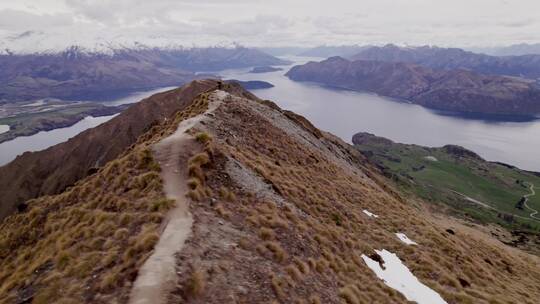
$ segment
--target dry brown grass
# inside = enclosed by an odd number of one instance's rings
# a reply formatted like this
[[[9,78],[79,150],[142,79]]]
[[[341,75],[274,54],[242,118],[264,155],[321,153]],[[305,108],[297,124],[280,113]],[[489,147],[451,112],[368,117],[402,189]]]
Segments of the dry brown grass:
[[[257,246],[257,250],[262,254],[264,255],[268,253],[270,253],[276,261],[281,262],[285,261],[287,255],[286,253],[278,242],[269,241],[265,241],[264,243]]]
[[[211,141],[212,140],[212,136],[205,132],[200,132],[195,135],[195,139],[200,142],[200,143],[205,144]]]
[[[188,280],[187,280],[185,289],[184,289],[188,298],[193,297],[198,297],[202,296],[205,290],[206,283],[205,280],[205,276],[203,271],[199,269],[194,269],[190,275]]]
[[[154,127],[139,138],[138,142],[117,159],[108,163],[95,174],[78,182],[61,194],[39,198],[28,202],[28,211],[5,218],[0,227],[0,303],[10,303],[15,301],[22,290],[35,291],[33,303],[85,303],[126,301],[131,282],[135,279],[137,271],[159,239],[158,228],[166,212],[174,206],[174,201],[166,199],[163,192],[159,166],[152,156],[151,144],[172,133],[180,121],[203,112],[208,101],[201,97],[191,106],[163,125]],[[205,155],[200,155],[192,160],[194,165],[200,166],[207,160]]]
[[[98,173],[82,181],[63,194],[34,200],[29,206],[30,210],[26,213],[14,215],[4,222],[0,234],[0,243],[5,244],[0,251],[2,270],[12,270],[0,274],[2,278],[1,294],[10,298],[15,297],[18,289],[29,285],[38,287],[38,298],[44,298],[61,300],[65,298],[82,299],[83,286],[90,285],[97,294],[104,293],[112,286],[122,286],[126,280],[131,280],[132,265],[139,263],[144,254],[152,249],[157,237],[157,225],[147,230],[141,228],[143,223],[153,221],[158,225],[161,220],[160,216],[170,208],[170,202],[162,196],[160,175],[155,173],[157,169],[146,147],[133,150],[121,158],[109,164]],[[65,285],[68,281],[71,288],[58,294],[51,294],[50,291],[55,284]],[[103,276],[108,278],[103,290],[89,281],[94,275],[99,282]],[[116,250],[118,246],[125,247],[130,254],[128,258],[121,259],[121,252]],[[30,281],[20,273],[29,274],[37,270],[39,274]],[[129,177],[118,175],[120,171],[131,172]],[[108,185],[97,186],[101,180],[109,180]],[[33,263],[20,263],[20,257]]]
[[[318,148],[275,127],[275,121],[258,115],[245,104],[238,102],[221,108],[215,113],[219,123],[216,129],[205,130],[213,137],[213,151],[218,163],[204,172],[207,187],[219,192],[218,205],[212,209],[219,216],[229,211],[228,224],[242,231],[243,236],[237,240],[244,257],[249,251],[258,262],[251,264],[244,259],[236,261],[234,257],[216,254],[234,264],[235,273],[257,273],[262,269],[270,269],[272,274],[252,284],[263,290],[267,283],[271,287],[278,303],[368,303],[382,300],[394,303],[405,303],[404,297],[380,281],[359,257],[363,253],[370,254],[375,249],[384,248],[396,253],[422,281],[440,293],[448,301],[465,302],[478,298],[479,303],[493,302],[499,297],[513,300],[520,298],[526,303],[531,300],[518,290],[531,289],[540,281],[525,274],[530,264],[511,257],[510,253],[478,240],[465,237],[449,237],[443,233],[444,229],[419,216],[419,211],[405,202],[378,177],[373,179],[364,175],[375,176],[362,162],[361,158],[345,146],[326,138]],[[272,201],[222,177],[224,168],[219,166],[219,162],[225,163],[229,157],[241,163],[262,179],[282,200]],[[405,231],[409,237],[419,242],[421,246],[404,246],[393,234],[396,230]],[[510,278],[505,264],[511,264],[512,271],[521,271],[520,284]],[[487,255],[492,259],[506,262],[492,268],[480,258]],[[457,273],[469,282],[483,282],[465,288],[458,282]],[[363,208],[383,216],[371,221],[362,212]],[[192,210],[201,215],[211,210],[201,204]],[[220,294],[219,286],[212,282],[207,288]],[[510,291],[495,297],[497,289]],[[298,138],[309,138],[303,134]]]
[[[298,282],[302,280],[303,279],[303,275],[302,274],[296,265],[288,265],[285,269],[285,270],[294,281]]]
[[[254,106],[237,100],[215,111],[216,121],[206,125],[210,140],[201,140],[205,151],[188,160],[190,197],[199,202],[190,206],[196,220],[192,237],[186,244],[178,266],[189,270],[181,277],[183,301],[190,303],[222,303],[231,293],[246,303],[372,303],[378,301],[406,303],[405,298],[378,279],[359,257],[384,248],[396,253],[419,279],[440,293],[450,303],[534,303],[539,296],[540,274],[535,260],[465,234],[447,235],[442,227],[430,222],[429,215],[401,199],[384,182],[384,178],[366,168],[360,157],[344,145],[314,131],[305,121],[297,126],[301,132],[287,126],[277,128],[279,112],[271,119],[254,111]],[[155,179],[160,171],[148,155],[147,144],[172,133],[179,121],[202,111],[209,97],[203,94],[188,112],[180,113],[166,125],[155,127],[123,158],[98,173],[58,196],[43,198],[30,203],[30,211],[11,219],[0,230],[0,269],[1,295],[12,301],[17,290],[30,285],[40,287],[36,299],[74,300],[81,302],[122,300],[117,294],[124,294],[137,269],[156,240],[155,232],[168,206]],[[257,193],[227,175],[225,164],[233,158],[263,180],[272,195]],[[404,246],[393,234],[398,228],[417,242],[419,246]],[[376,220],[368,219],[361,211],[365,208],[382,216]],[[83,286],[89,286],[94,299],[82,297]],[[236,290],[239,285],[248,286],[246,294]],[[466,287],[459,283],[459,277],[473,284]],[[15,254],[9,255],[5,248],[15,248]],[[285,133],[292,130],[297,134],[292,136]],[[193,259],[199,266],[192,269]],[[96,275],[92,285],[88,280]]]
[[[225,200],[230,202],[234,202],[236,199],[235,193],[229,190],[225,187],[221,187],[219,190],[220,197]]]
[[[275,234],[273,230],[269,228],[263,227],[261,229],[260,227],[259,234],[260,238],[264,240],[271,240],[275,238]]]

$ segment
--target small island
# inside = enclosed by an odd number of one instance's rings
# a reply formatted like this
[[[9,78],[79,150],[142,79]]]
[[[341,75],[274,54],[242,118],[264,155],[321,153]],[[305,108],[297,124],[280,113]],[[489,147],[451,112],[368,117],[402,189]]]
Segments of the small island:
[[[239,84],[244,88],[248,90],[263,89],[271,88],[275,86],[269,82],[253,80],[255,81],[242,81],[233,79],[231,80],[227,80],[227,82],[235,82]]]
[[[279,71],[283,70],[282,68],[278,68],[270,66],[263,66],[259,67],[255,67],[248,72],[251,73],[265,73]]]

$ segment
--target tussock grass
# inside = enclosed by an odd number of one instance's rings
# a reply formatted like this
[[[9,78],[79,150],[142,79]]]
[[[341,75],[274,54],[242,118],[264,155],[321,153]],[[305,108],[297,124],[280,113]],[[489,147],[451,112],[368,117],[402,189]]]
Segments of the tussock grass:
[[[274,274],[272,274],[271,277],[271,285],[278,299],[284,299],[286,298],[286,294],[284,290],[283,290],[285,283],[279,278]]]
[[[196,190],[189,190],[187,194],[187,195],[191,200],[196,201],[201,201],[205,196],[205,194],[200,191]]]
[[[175,200],[165,198],[161,198],[154,201],[150,204],[149,211],[154,212],[164,212],[173,208],[175,204]]]
[[[203,167],[211,163],[210,155],[206,152],[202,152],[195,155],[188,160],[188,174],[190,178],[187,183],[190,190],[188,191],[187,195],[191,200],[196,201],[201,201],[206,198],[213,195],[212,190],[206,187],[206,176],[204,172]]]
[[[275,238],[275,234],[273,230],[269,228],[263,227],[261,227],[259,231],[259,237],[264,240],[272,240]]]
[[[322,304],[322,303],[318,295],[311,295],[309,298],[308,303],[313,304]]]
[[[236,195],[231,191],[225,187],[221,187],[219,190],[220,197],[225,200],[230,202],[234,202],[236,199]]]
[[[490,252],[497,251],[487,244],[462,240],[449,242],[414,210],[395,194],[393,190],[382,182],[359,161],[359,156],[346,146],[326,138],[321,144],[302,135],[307,141],[289,135],[275,127],[275,123],[238,103],[221,109],[219,130],[233,130],[234,137],[221,133],[213,135],[216,148],[241,163],[262,179],[282,200],[274,202],[264,201],[258,193],[235,192],[228,189],[240,189],[213,179],[212,170],[206,172],[207,184],[219,189],[220,199],[225,201],[229,191],[235,193],[235,204],[222,203],[223,208],[233,213],[230,219],[233,225],[244,225],[251,226],[248,237],[239,241],[240,248],[255,251],[268,262],[274,274],[269,280],[276,297],[281,303],[293,303],[298,300],[307,303],[334,303],[340,298],[342,302],[355,303],[367,303],[386,298],[389,302],[404,303],[403,297],[377,280],[372,272],[358,256],[363,253],[369,254],[376,248],[386,248],[398,254],[421,280],[446,296],[444,290],[455,290],[461,286],[454,278],[436,277],[434,273],[460,272],[470,281],[484,280],[498,271],[484,265],[478,268],[476,258],[467,259],[471,252],[481,255],[484,249]],[[414,231],[407,231],[408,235],[422,244],[424,250],[420,254],[417,247],[407,247],[400,244],[392,233],[405,228],[419,227]],[[318,286],[334,286],[315,299],[310,298],[311,293],[304,291],[314,291]],[[364,208],[385,216],[369,221],[362,212]],[[463,257],[465,262],[459,264],[454,263],[456,254]],[[495,283],[498,289],[511,282],[503,284]],[[483,289],[473,285],[468,289]],[[484,269],[474,273],[473,269]]]
[[[189,165],[200,166],[198,167],[203,166],[209,163],[210,161],[209,155],[205,152],[203,152],[198,154],[197,154],[188,160],[188,163]]]
[[[195,139],[199,142],[205,144],[211,141],[212,140],[212,136],[205,132],[200,132],[195,135]]]
[[[361,303],[357,297],[356,293],[353,288],[355,288],[351,286],[347,286],[345,287],[340,289],[339,294],[339,296],[345,300],[347,304],[357,304]]]
[[[232,213],[231,212],[226,210],[222,204],[218,204],[217,206],[216,204],[215,210],[217,211],[218,215],[226,219],[229,219]]]
[[[297,282],[302,280],[303,279],[303,275],[302,274],[296,265],[292,264],[293,265],[288,265],[285,269],[285,270],[293,280]]]
[[[285,261],[287,257],[286,253],[278,242],[272,241],[265,241],[264,243],[258,246],[257,245],[257,250],[262,254],[267,254],[265,253],[270,252],[275,260],[281,263]]]
[[[154,126],[121,156],[107,164],[96,173],[78,182],[61,194],[34,199],[28,202],[28,211],[8,217],[0,225],[0,302],[12,303],[19,290],[27,287],[36,292],[33,303],[90,303],[97,299],[103,302],[117,302],[129,292],[129,283],[135,278],[138,269],[159,238],[158,228],[166,212],[173,206],[173,202],[165,198],[159,173],[161,169],[153,157],[151,145],[173,132],[180,121],[203,112],[206,108],[207,100],[199,98],[195,103],[161,126]],[[193,175],[200,178],[200,182],[204,184],[204,175],[198,170],[209,161],[208,154],[200,154],[190,160],[194,168]],[[199,140],[209,143],[211,138],[199,135]]]
[[[204,272],[200,269],[196,268],[191,273],[188,280],[187,279],[186,285],[184,290],[187,296],[192,298],[196,298],[202,296],[205,291],[206,281],[204,280],[206,280]]]

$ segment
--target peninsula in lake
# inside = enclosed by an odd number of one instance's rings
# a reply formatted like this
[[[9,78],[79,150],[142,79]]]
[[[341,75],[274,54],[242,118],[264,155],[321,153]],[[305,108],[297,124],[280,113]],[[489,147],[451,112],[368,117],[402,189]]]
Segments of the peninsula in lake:
[[[265,73],[279,71],[283,70],[282,68],[278,68],[270,66],[263,66],[261,67],[255,67],[250,70],[249,73],[254,73],[256,74],[261,73]]]
[[[540,88],[531,80],[507,76],[487,75],[464,69],[434,69],[411,63],[368,60],[357,60],[353,61],[338,57],[333,57],[320,62],[311,62],[293,67],[286,75],[293,80],[319,83],[324,85],[346,89],[370,92],[402,100],[437,110],[471,113],[534,116],[540,114]]]

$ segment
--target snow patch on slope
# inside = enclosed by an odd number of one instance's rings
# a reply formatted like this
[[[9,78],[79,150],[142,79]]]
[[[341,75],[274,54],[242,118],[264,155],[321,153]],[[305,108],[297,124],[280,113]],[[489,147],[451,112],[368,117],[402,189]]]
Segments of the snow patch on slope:
[[[419,281],[402,262],[397,255],[384,249],[382,250],[375,250],[377,254],[381,257],[384,262],[383,267],[376,261],[365,255],[362,255],[362,258],[368,267],[376,274],[378,278],[382,279],[386,285],[400,292],[410,301],[414,301],[420,304],[432,304],[447,303],[439,294]]]
[[[401,240],[401,241],[407,245],[417,245],[417,243],[413,241],[409,238],[403,233],[398,233],[400,232],[394,234]]]
[[[364,209],[363,212],[365,214],[370,217],[378,218],[379,216],[375,214],[370,212],[370,211]]]

